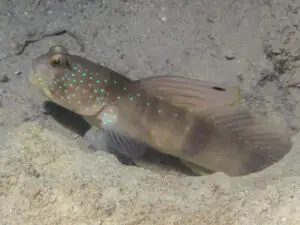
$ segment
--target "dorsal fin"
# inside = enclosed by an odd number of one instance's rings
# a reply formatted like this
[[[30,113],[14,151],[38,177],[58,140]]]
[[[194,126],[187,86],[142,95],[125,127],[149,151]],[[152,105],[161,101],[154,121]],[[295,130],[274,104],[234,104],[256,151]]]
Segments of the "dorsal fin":
[[[145,90],[149,93],[156,96],[161,98],[179,107],[183,107],[191,111],[201,111],[209,108],[213,108],[224,105],[228,105],[233,104],[240,101],[240,96],[239,92],[237,88],[219,84],[215,82],[204,81],[177,76],[171,76],[167,75],[165,76],[159,76],[142,79],[134,82],[136,85]]]

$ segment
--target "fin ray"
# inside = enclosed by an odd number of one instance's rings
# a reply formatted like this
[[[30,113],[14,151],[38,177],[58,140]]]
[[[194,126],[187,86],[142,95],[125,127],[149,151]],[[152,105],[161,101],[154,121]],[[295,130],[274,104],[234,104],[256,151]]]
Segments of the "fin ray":
[[[107,150],[108,148],[109,152],[114,152],[122,155],[133,160],[134,161],[139,160],[150,148],[150,147],[143,143],[139,141],[116,132],[112,131],[104,131],[106,134],[106,141],[105,139]]]
[[[204,110],[209,108],[213,108],[222,105],[233,104],[240,100],[240,95],[236,88],[218,84],[214,82],[204,81],[177,76],[171,76],[167,75],[165,76],[159,76],[147,78],[136,81],[139,87],[156,96],[162,97],[173,104],[179,107],[184,107],[191,111],[199,111]]]
[[[291,145],[291,140],[283,131],[281,132],[275,125],[253,115],[246,108],[236,107],[227,107],[223,106],[218,109],[211,109],[198,113],[200,118],[205,118],[214,126],[216,130],[211,139],[209,144],[203,149],[199,149],[197,155],[194,155],[189,159],[194,163],[210,170],[224,172],[231,176],[244,175],[259,171],[279,161],[290,151]],[[199,128],[192,131],[193,132],[199,132]],[[189,146],[191,144],[185,143]]]

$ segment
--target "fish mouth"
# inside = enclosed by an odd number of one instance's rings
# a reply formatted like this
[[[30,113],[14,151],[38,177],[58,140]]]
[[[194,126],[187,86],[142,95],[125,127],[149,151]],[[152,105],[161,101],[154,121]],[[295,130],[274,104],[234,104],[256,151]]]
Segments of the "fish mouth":
[[[35,76],[35,73],[33,69],[30,69],[29,75],[29,79],[31,86],[35,88],[37,90],[41,92],[42,92],[43,95],[47,98],[51,100],[53,97],[53,96],[50,90],[48,90],[50,89],[45,87],[43,88],[41,87]]]
[[[30,69],[29,74],[29,80],[31,84],[35,84],[34,83],[33,79],[34,73],[33,69]]]
[[[36,89],[40,89],[39,90],[41,89],[36,77],[35,76],[35,72],[31,69],[29,73],[29,78],[28,76],[29,80],[30,86]]]

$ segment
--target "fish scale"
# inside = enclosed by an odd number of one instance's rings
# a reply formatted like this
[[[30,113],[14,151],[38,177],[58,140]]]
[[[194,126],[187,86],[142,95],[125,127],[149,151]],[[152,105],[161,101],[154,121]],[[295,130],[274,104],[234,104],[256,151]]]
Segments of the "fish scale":
[[[121,151],[126,155],[135,159],[143,155],[146,148],[150,147],[158,151],[177,157],[186,165],[199,175],[215,172],[224,172],[231,176],[240,176],[260,171],[282,159],[290,151],[291,142],[284,130],[263,118],[259,118],[251,114],[249,109],[240,104],[241,98],[237,88],[228,85],[171,75],[150,77],[134,81],[112,70],[77,55],[72,55],[62,46],[53,46],[44,54],[33,60],[30,76],[31,83],[52,101],[84,117],[91,125],[104,131],[106,135],[106,141],[111,149]]]

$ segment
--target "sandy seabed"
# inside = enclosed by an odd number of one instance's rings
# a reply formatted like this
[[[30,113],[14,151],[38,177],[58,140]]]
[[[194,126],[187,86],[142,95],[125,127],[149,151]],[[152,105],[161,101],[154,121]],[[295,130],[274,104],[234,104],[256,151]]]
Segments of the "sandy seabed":
[[[0,224],[7,225],[51,225],[55,224],[94,225],[132,225],[136,224],[163,225],[171,224],[186,225],[300,225],[300,138],[298,134],[300,125],[299,88],[299,13],[300,1],[245,1],[224,0],[182,1],[178,0],[160,1],[132,0],[115,1],[51,1],[41,0],[37,7],[30,1],[9,1],[1,0],[0,5],[0,199]],[[63,43],[74,53],[79,54],[116,70],[134,79],[163,74],[175,74],[228,83],[239,86],[246,101],[254,112],[267,116],[287,126],[294,140],[294,145],[290,153],[279,162],[261,172],[243,177],[231,178],[221,172],[205,177],[185,176],[170,172],[161,172],[149,169],[123,165],[113,155],[100,151],[93,152],[85,151],[72,132],[60,126],[48,116],[41,113],[41,98],[29,88],[27,78],[31,59],[47,51],[50,45]],[[43,38],[44,34],[55,33],[59,35]],[[76,34],[77,40],[70,34]]]

